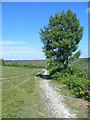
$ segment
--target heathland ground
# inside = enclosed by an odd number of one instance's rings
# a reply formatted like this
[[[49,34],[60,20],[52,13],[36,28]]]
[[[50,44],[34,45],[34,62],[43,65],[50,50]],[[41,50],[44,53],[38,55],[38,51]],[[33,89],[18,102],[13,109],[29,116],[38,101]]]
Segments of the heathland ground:
[[[31,68],[31,63],[27,62],[29,64],[29,68],[27,65],[24,60],[21,62],[24,66],[20,65],[20,61],[14,61],[13,65],[8,65],[2,67],[2,79],[1,77],[2,83],[2,117],[5,118],[16,118],[14,117],[23,118],[36,118],[55,117],[60,118],[60,112],[64,112],[62,110],[63,107],[64,109],[64,111],[68,114],[63,114],[61,117],[72,117],[87,118],[88,116],[88,111],[89,105],[87,100],[84,99],[86,98],[76,98],[76,96],[72,94],[67,85],[60,82],[56,80],[47,79],[48,73],[44,67],[46,67],[46,61],[31,61],[33,64]],[[86,59],[81,59],[79,60],[74,62],[73,64],[75,65],[77,61],[77,66],[80,67],[78,66],[82,67],[83,70],[87,71],[88,69],[87,67],[88,63]],[[9,63],[10,64],[10,61],[8,61]],[[61,111],[60,109],[61,107]]]

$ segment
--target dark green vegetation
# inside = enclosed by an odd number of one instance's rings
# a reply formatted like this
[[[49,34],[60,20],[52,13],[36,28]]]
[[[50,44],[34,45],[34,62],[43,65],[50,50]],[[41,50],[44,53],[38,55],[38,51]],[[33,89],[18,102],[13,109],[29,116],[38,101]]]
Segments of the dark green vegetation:
[[[52,16],[51,16],[47,25],[42,29],[41,30],[40,34],[41,40],[43,43],[44,44],[43,51],[45,53],[46,57],[48,60],[48,66],[52,72],[52,74],[55,74],[57,72],[61,72],[63,70],[67,70],[67,74],[68,72],[68,66],[70,61],[73,60],[74,60],[79,57],[81,53],[79,51],[75,53],[78,47],[78,45],[82,37],[83,33],[83,27],[81,27],[79,21],[76,16],[76,14],[72,13],[72,11],[68,9],[66,13],[65,14],[63,10],[62,13],[57,14],[56,13],[54,17]],[[61,65],[62,63],[62,67]]]
[[[53,74],[51,78],[57,80],[61,83],[66,84],[72,93],[76,95],[76,96],[80,98],[84,98],[88,100],[90,99],[90,88],[89,84],[90,85],[88,73],[88,63],[90,63],[90,59],[77,59],[77,60],[70,63],[69,66],[68,71],[69,69],[69,73],[66,72],[66,70],[59,72],[55,72],[57,73]]]
[[[3,66],[2,73],[2,95],[3,93],[2,100],[2,117],[5,118],[23,118],[21,117],[28,118],[34,118],[43,117],[47,117],[45,113],[44,113],[42,108],[41,110],[42,104],[40,102],[40,97],[39,93],[40,89],[39,87],[38,78],[36,79],[35,80],[34,75],[41,71],[41,69],[38,69],[19,67]]]
[[[81,53],[80,51],[76,52],[76,51],[78,48],[78,46],[83,34],[83,27],[81,27],[79,21],[76,16],[76,14],[72,13],[72,11],[71,10],[67,10],[66,15],[63,10],[62,13],[58,14],[55,14],[55,17],[51,16],[47,25],[48,26],[44,26],[40,33],[41,39],[44,45],[43,50],[44,54],[45,53],[47,59],[47,65],[50,75],[51,78],[59,81],[63,83],[63,84],[67,84],[68,87],[72,92],[74,94],[78,97],[82,97],[86,99],[89,99],[90,95],[88,75],[88,72],[86,67],[88,67],[87,64],[88,61],[85,61],[81,59],[78,59]]]

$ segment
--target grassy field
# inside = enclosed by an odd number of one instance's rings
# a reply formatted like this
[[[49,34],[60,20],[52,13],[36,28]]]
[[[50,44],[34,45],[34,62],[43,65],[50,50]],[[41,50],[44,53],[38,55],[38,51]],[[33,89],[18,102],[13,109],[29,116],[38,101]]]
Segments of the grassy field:
[[[43,69],[38,68],[18,67],[7,66],[3,66],[2,69],[2,95],[3,93],[2,100],[2,117],[5,118],[11,118],[20,117],[28,118],[32,118],[47,117],[48,115],[43,111],[41,101],[40,103],[39,86],[39,82],[38,84],[39,78],[37,78],[38,80],[35,79],[34,76],[36,74],[42,70]],[[79,59],[79,60],[72,62],[71,65],[73,68],[75,67],[79,68],[84,72],[86,77],[89,71],[88,70],[88,64],[90,63],[90,59],[89,61],[86,59]],[[14,64],[36,66],[42,66],[46,67],[46,61],[42,61],[44,60],[40,61],[9,61],[7,62],[6,60],[6,64]],[[73,76],[66,77],[65,80],[71,78],[71,80],[78,78],[78,80],[88,80],[88,78],[82,77],[82,75],[78,77],[78,76],[73,75]],[[57,81],[57,82],[55,81],[56,86],[57,85],[63,83],[64,78],[60,81],[62,82]],[[77,70],[76,74],[78,72],[76,75],[80,75],[79,72]],[[79,83],[81,84],[80,81]],[[63,91],[64,87],[62,90]],[[1,89],[1,85],[0,87]],[[1,96],[1,92],[0,94]],[[0,108],[1,110],[1,106]]]
[[[39,99],[39,85],[38,80],[35,79],[34,76],[36,74],[40,71],[42,70],[40,69],[35,69],[25,68],[13,67],[7,66],[3,66],[2,73],[2,95],[3,93],[2,100],[2,117],[5,118],[23,118],[34,118],[43,117],[43,115],[41,107],[42,106]]]

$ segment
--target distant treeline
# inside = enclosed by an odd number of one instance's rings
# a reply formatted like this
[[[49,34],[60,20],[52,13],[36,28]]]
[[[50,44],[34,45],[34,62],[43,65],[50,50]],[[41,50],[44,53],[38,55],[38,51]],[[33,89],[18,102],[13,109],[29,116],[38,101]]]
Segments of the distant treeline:
[[[3,66],[9,66],[16,67],[20,67],[33,68],[45,68],[45,66],[41,66],[31,65],[26,65],[20,64],[22,65],[18,64],[3,64]]]
[[[0,63],[4,66],[8,66],[19,67],[23,67],[36,68],[45,68],[47,63],[46,60],[4,60],[2,59]]]
[[[24,65],[37,66],[46,66],[47,63],[46,60],[5,60],[5,64],[15,64]]]

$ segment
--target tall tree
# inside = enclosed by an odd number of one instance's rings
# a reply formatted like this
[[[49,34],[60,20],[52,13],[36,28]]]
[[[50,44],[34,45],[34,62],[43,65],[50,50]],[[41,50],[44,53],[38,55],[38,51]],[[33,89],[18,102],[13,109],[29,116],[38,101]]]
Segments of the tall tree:
[[[74,56],[73,53],[77,50],[78,46],[78,45],[82,37],[83,33],[83,27],[81,27],[79,21],[76,16],[76,14],[72,13],[72,12],[69,8],[66,13],[66,15],[63,10],[62,13],[56,14],[55,14],[54,18],[52,15],[49,19],[49,22],[48,23],[44,28],[40,30],[40,37],[44,45],[43,50],[44,53],[45,51],[46,58],[49,59],[50,63],[53,63],[50,61],[55,61],[59,66],[59,63],[63,63],[63,66],[65,70],[66,68],[68,73],[68,64],[70,60],[76,58],[74,57],[79,57],[80,53],[80,51],[78,51]]]

